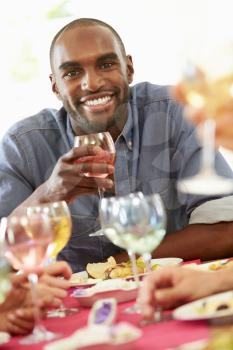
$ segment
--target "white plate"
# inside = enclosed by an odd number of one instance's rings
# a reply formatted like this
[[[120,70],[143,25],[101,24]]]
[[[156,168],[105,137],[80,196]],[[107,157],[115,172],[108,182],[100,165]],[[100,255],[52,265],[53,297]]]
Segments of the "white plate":
[[[185,267],[197,270],[208,271],[217,271],[217,269],[215,270],[211,268],[211,267],[215,265],[216,266],[220,268],[226,268],[227,266],[226,262],[231,261],[230,259],[221,259],[219,260],[215,260],[207,263],[197,264],[190,264],[184,265]],[[233,265],[232,266],[233,268]]]
[[[202,298],[193,302],[189,303],[177,308],[173,312],[173,318],[180,320],[193,320],[210,319],[229,316],[233,316],[233,291],[228,291],[230,292],[219,293],[208,297]],[[230,308],[216,311],[216,307],[221,304],[230,303]],[[207,308],[203,308],[203,304],[205,304]]]
[[[153,265],[157,264],[161,266],[164,266],[177,265],[183,262],[183,259],[174,257],[170,257],[168,258],[152,259],[151,262],[152,267]]]
[[[97,300],[105,298],[115,298],[118,303],[129,301],[136,299],[138,291],[138,288],[136,287],[134,282],[117,279],[109,280],[103,281],[98,284],[98,288],[100,288],[103,290],[95,290],[94,286],[89,288],[83,289],[79,289],[75,290],[72,294],[73,297],[77,298],[80,304],[85,307],[91,307]]]

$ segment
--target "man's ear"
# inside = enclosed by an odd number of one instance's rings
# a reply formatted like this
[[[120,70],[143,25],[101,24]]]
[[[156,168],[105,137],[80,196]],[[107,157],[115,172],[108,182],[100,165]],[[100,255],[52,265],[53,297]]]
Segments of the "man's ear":
[[[49,76],[49,77],[51,84],[52,90],[53,92],[60,101],[61,99],[61,97],[59,92],[57,88],[57,85],[54,78],[53,74],[51,73]]]
[[[134,74],[134,69],[133,64],[132,57],[131,55],[127,55],[126,57],[127,59],[126,64],[127,62],[127,72],[128,80],[129,84],[132,83]]]

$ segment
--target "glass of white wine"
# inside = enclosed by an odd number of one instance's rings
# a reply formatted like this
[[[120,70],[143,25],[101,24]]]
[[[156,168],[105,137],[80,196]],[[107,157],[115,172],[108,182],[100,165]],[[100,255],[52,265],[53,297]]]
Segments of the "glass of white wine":
[[[132,267],[135,278],[137,275],[137,269],[135,259],[135,254],[142,255],[146,266],[146,272],[151,272],[151,253],[161,242],[165,234],[166,216],[163,204],[161,198],[157,193],[149,196],[145,196],[140,192],[137,193],[132,193],[123,197],[115,197],[111,199],[103,198],[100,205],[100,217],[103,230],[105,234],[114,244],[126,249],[132,262]],[[137,302],[132,308],[127,310],[128,313],[133,312],[138,312]],[[110,206],[110,201],[112,202]]]
[[[116,152],[114,142],[109,132],[99,132],[101,133],[96,133],[78,136],[75,137],[74,143],[74,147],[78,147],[86,145],[96,146],[100,147],[104,151],[106,151],[106,153],[102,155],[90,156],[83,157],[78,160],[77,163],[96,163],[94,164],[101,163],[106,163],[110,165],[114,165],[115,163]],[[110,174],[97,174],[93,172],[88,172],[84,174],[87,177],[105,178]],[[101,229],[89,235],[91,236],[102,236],[103,234]],[[99,196],[101,200],[103,197],[103,189],[99,188],[98,189]]]
[[[226,113],[233,112],[233,41],[224,43],[224,39],[220,44],[217,39],[211,43],[211,41],[206,42],[202,40],[195,46],[196,50],[194,48],[187,53],[187,57],[182,69],[181,78],[175,89],[176,93],[176,98],[182,103],[190,107],[197,113],[201,113],[205,119],[203,123],[201,139],[203,144],[201,166],[199,173],[195,176],[184,178],[178,182],[178,189],[183,192],[198,194],[221,194],[230,193],[233,189],[233,180],[222,176],[216,173],[215,166],[215,120]]]
[[[46,216],[34,214],[29,216],[13,216],[8,218],[7,225],[7,229],[5,235],[5,255],[15,270],[22,270],[28,272],[28,279],[30,284],[35,313],[35,325],[32,334],[24,338],[19,342],[22,344],[33,344],[41,341],[50,340],[56,338],[58,335],[47,330],[40,322],[40,315],[38,307],[37,293],[36,289],[38,281],[38,276],[34,271],[44,263],[48,247],[52,239],[52,232],[50,223]]]
[[[59,252],[65,247],[69,240],[71,236],[72,226],[72,221],[70,211],[68,206],[65,201],[60,201],[56,202],[47,203],[35,206],[31,206],[27,208],[27,216],[35,215],[33,214],[46,216],[50,223],[51,228],[52,238],[51,242],[49,245],[47,254],[48,258],[47,263],[53,263],[56,259]],[[76,313],[79,311],[78,308],[67,308],[62,304],[59,309],[49,311],[47,314],[48,317],[64,317],[68,315]]]

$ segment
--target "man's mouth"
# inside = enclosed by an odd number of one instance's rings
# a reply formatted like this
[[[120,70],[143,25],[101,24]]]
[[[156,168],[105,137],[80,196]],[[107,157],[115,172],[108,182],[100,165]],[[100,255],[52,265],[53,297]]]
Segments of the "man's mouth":
[[[112,98],[112,96],[104,96],[104,97],[92,99],[87,100],[83,103],[87,106],[93,106],[106,105]]]
[[[84,109],[94,112],[101,112],[105,111],[110,108],[112,108],[114,101],[114,94],[112,93],[108,93],[106,94],[102,93],[100,94],[96,94],[92,96],[84,97],[80,100],[84,108]]]

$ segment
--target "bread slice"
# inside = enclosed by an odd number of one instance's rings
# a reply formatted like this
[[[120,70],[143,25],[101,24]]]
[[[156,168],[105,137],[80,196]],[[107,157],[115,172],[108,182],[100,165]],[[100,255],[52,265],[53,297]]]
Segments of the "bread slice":
[[[102,279],[106,279],[107,277],[106,271],[110,268],[110,269],[116,266],[116,262],[114,258],[113,257],[109,257],[107,261],[108,262],[100,263],[88,263],[86,267],[86,270],[89,276],[93,277],[91,278]]]

